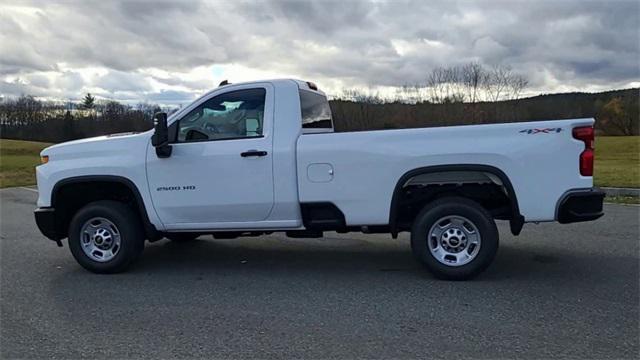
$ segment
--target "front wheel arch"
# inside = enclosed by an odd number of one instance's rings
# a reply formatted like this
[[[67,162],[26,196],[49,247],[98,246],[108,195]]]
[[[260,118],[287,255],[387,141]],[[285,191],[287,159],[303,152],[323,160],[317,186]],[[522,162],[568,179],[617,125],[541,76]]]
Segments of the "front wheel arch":
[[[51,193],[51,207],[56,209],[55,228],[61,239],[67,237],[68,224],[78,210],[90,202],[104,200],[114,200],[128,204],[140,217],[146,238],[155,240],[160,238],[159,232],[150,220],[140,191],[134,182],[127,178],[121,176],[107,175],[86,175],[67,178],[60,180],[55,184]]]

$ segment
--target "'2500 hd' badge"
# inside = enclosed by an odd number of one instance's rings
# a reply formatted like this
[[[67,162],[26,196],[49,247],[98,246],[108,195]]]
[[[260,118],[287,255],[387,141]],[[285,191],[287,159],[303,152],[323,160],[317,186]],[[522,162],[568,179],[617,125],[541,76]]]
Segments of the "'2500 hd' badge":
[[[172,191],[191,190],[195,190],[196,188],[196,186],[192,185],[188,185],[186,186],[162,186],[157,188],[156,190],[159,191]]]

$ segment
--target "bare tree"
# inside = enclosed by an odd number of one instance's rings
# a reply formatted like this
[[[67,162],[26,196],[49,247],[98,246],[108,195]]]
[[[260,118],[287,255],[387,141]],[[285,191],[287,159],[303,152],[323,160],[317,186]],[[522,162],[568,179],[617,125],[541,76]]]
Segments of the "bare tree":
[[[341,99],[354,102],[358,105],[356,112],[348,114],[350,124],[346,124],[350,128],[364,130],[372,128],[374,123],[374,119],[372,115],[371,106],[378,104],[382,104],[385,102],[378,92],[374,92],[370,89],[363,89],[354,88],[343,90]]]
[[[464,91],[465,87],[463,79],[463,69],[459,65],[454,67],[450,67],[446,72],[447,85],[447,95],[443,102],[450,103],[457,103],[465,101],[465,95]]]
[[[528,85],[528,80],[524,76],[515,74],[511,74],[508,78],[508,82],[507,89],[512,100],[517,100],[521,97],[522,92]]]
[[[463,102],[465,98],[464,91],[464,86],[462,78],[462,69],[459,67],[451,67],[447,68],[441,67],[436,68],[428,75],[426,85],[427,89],[429,90],[431,102],[438,103],[446,103]]]
[[[147,102],[141,102],[137,104],[136,103],[135,109],[141,113],[144,119],[148,121],[152,121],[153,117],[154,114],[163,110],[156,104],[152,104]]]
[[[432,70],[432,72],[428,75],[427,79],[426,84],[431,94],[430,97],[432,102],[437,103],[441,103],[443,98],[445,97],[444,91],[445,83],[446,83],[445,76],[445,68],[439,67]]]
[[[463,66],[462,69],[462,82],[466,88],[468,98],[470,103],[475,104],[479,99],[480,94],[480,90],[484,85],[487,78],[487,74],[483,67],[478,62],[474,62]]]
[[[639,108],[637,102],[637,97],[635,100],[630,97],[623,98],[619,97],[615,97],[607,102],[596,114],[597,119],[604,127],[622,135],[630,136],[638,133],[638,129],[640,122]]]
[[[371,89],[367,89],[353,88],[351,89],[344,89],[342,93],[342,99],[361,103],[374,104],[381,104],[385,102],[384,100],[376,90],[375,92]]]
[[[513,118],[518,118],[518,108],[520,104],[520,99],[522,92],[528,85],[528,80],[524,76],[516,74],[511,74],[508,79],[507,91],[508,89],[510,99],[513,100]]]
[[[406,84],[396,89],[395,100],[397,102],[413,104],[424,102],[428,99],[427,98],[425,90],[426,86],[418,84],[410,85]]]
[[[484,88],[487,94],[488,98],[492,101],[496,102],[500,100],[503,95],[507,92],[510,80],[513,75],[512,70],[510,66],[494,65],[487,75],[486,80],[484,84]]]

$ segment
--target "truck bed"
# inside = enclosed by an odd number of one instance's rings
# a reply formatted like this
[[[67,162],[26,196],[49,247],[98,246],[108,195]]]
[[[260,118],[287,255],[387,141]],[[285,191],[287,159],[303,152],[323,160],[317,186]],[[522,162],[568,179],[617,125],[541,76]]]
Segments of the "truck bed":
[[[410,129],[300,135],[297,144],[297,163],[299,199],[301,203],[329,202],[337,206],[344,214],[347,225],[388,224],[391,200],[396,183],[406,172],[417,168],[453,164],[485,165],[494,167],[504,172],[512,184],[516,194],[521,213],[527,222],[552,221],[556,218],[556,205],[567,189],[592,188],[592,177],[580,176],[578,158],[584,147],[584,142],[572,138],[572,128],[593,125],[594,119],[587,118],[531,122]]]

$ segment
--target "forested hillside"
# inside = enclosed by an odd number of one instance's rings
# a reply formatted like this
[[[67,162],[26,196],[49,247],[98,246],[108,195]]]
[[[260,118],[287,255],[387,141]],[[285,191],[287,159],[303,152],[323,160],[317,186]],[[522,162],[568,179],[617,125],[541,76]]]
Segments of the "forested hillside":
[[[524,99],[490,102],[465,103],[461,102],[437,103],[424,102],[415,104],[407,104],[399,102],[385,103],[376,100],[364,102],[337,100],[330,102],[337,130],[342,131],[377,129],[424,127],[528,121],[592,117],[596,118],[596,126],[601,133],[612,135],[638,135],[640,88],[594,93],[569,93],[542,95]]]

